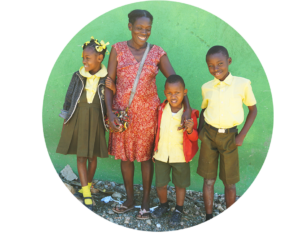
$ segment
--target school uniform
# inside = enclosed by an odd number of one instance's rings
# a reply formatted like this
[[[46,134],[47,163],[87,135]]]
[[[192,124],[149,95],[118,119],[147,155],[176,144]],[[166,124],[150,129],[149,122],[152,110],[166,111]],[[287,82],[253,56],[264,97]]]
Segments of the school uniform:
[[[225,80],[221,81],[215,78],[202,86],[202,95],[203,99],[201,107],[204,111],[204,116],[205,124],[200,133],[201,141],[200,155],[199,157],[197,173],[201,176],[207,179],[212,179],[217,177],[218,163],[219,154],[220,156],[220,169],[219,178],[226,184],[232,184],[236,183],[240,180],[239,169],[238,148],[235,143],[235,137],[237,134],[237,126],[244,121],[243,103],[247,106],[252,106],[256,104],[256,101],[251,86],[251,81],[244,78],[233,76],[229,73]]]
[[[194,122],[193,132],[189,134],[185,131],[181,130],[177,130],[181,123],[181,119],[183,112],[183,107],[176,113],[171,113],[171,107],[166,99],[158,108],[158,123],[155,141],[155,147],[154,151],[156,180],[156,186],[161,187],[168,184],[170,180],[170,172],[172,168],[172,183],[179,187],[184,188],[190,186],[190,167],[189,163],[198,150],[198,143],[197,120],[199,116],[199,110],[193,110],[191,116]]]
[[[74,73],[68,89],[63,107],[66,114],[60,114],[61,117],[65,118],[64,126],[56,152],[62,154],[74,154],[81,157],[87,157],[91,158],[95,156],[103,158],[109,157],[105,137],[105,130],[106,130],[104,117],[106,112],[104,100],[104,96],[105,80],[107,76],[107,71],[104,65],[102,63],[101,68],[94,76],[99,79],[98,83],[93,83],[94,87],[87,86],[87,79],[92,77],[90,73],[85,71],[84,66],[78,71]]]

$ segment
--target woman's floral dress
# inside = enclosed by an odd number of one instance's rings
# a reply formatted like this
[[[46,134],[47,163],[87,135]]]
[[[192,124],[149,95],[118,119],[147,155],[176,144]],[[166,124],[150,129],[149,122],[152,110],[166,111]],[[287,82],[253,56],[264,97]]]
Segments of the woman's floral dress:
[[[130,119],[128,129],[121,133],[110,133],[108,149],[110,155],[114,155],[116,159],[120,159],[123,161],[132,161],[136,160],[139,162],[149,160],[153,155],[155,132],[157,121],[158,108],[160,101],[157,93],[156,76],[158,73],[158,64],[162,56],[166,54],[166,53],[161,47],[154,45],[150,50],[145,61],[137,87],[136,92],[128,112]],[[113,99],[113,109],[118,110],[125,110],[128,104],[130,95],[138,68],[140,64],[135,58],[127,46],[127,40],[113,45],[117,53],[117,67],[116,94]]]

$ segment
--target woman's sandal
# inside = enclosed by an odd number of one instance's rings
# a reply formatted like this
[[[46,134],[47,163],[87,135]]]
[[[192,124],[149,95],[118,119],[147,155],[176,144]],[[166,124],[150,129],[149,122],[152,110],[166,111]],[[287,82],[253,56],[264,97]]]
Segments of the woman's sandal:
[[[145,220],[150,218],[150,211],[146,211],[145,209],[141,210],[141,208],[139,212],[136,216],[136,218],[141,220]],[[139,216],[140,215],[142,216]]]
[[[93,207],[93,203],[90,205],[85,204],[85,199],[91,199],[92,200],[92,197],[83,197],[83,201],[84,207],[85,205],[88,209],[92,210]],[[92,202],[93,202],[94,201],[92,201]]]
[[[121,204],[121,205],[119,204],[115,206],[112,210],[114,212],[120,214],[125,213],[130,210],[134,209],[135,207],[133,206],[129,208]],[[116,209],[118,208],[119,210]],[[123,210],[120,210],[121,209]]]

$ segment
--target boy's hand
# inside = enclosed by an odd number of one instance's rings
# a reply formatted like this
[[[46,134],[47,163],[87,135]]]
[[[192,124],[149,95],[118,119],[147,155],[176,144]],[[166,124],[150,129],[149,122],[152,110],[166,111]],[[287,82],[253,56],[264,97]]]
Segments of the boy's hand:
[[[114,82],[113,81],[110,77],[107,77],[106,81],[105,82],[105,86],[113,91],[113,95],[115,95],[116,91],[116,87]]]
[[[237,146],[241,146],[245,137],[239,134],[238,134],[235,139],[235,142]]]
[[[185,126],[184,131],[187,131],[188,134],[191,134],[192,133],[194,124],[193,119],[188,119],[187,121],[186,119],[184,126]]]

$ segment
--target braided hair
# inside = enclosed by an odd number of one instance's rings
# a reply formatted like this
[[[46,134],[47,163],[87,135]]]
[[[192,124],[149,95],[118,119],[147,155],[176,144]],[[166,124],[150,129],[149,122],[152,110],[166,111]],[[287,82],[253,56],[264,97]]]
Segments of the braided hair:
[[[90,47],[94,49],[94,51],[100,55],[101,54],[103,55],[103,59],[104,59],[107,49],[106,45],[104,49],[103,47],[101,52],[97,51],[97,47],[101,46],[101,45],[96,38],[95,40],[94,37],[91,37],[91,40],[84,43],[82,47],[84,51],[87,47]]]
[[[150,19],[152,24],[153,20],[153,17],[150,12],[149,12],[146,10],[141,10],[137,9],[132,11],[128,14],[129,22],[133,25],[135,23],[136,19],[143,17],[146,17]]]

